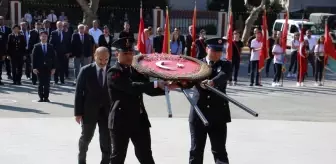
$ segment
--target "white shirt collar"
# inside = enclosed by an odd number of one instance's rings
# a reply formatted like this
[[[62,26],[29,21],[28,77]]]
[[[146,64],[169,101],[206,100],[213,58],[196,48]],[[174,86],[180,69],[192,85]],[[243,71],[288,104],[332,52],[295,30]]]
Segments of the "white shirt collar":
[[[102,67],[99,67],[95,62],[97,72],[99,72],[101,68]],[[106,67],[108,66],[105,66],[102,68],[103,70],[104,73],[106,71]]]

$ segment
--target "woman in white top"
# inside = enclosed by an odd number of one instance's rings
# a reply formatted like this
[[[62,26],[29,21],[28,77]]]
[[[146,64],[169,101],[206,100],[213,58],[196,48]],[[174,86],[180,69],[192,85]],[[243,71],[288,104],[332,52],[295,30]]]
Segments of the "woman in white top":
[[[295,33],[294,36],[294,38],[291,43],[291,55],[290,64],[287,77],[296,77],[297,75],[296,76],[297,66],[297,58],[298,50],[300,46],[299,38],[300,34],[301,33]],[[292,73],[292,69],[294,66],[294,68]]]
[[[253,86],[254,82],[254,78],[256,79],[256,86],[263,86],[260,84],[259,73],[259,64],[260,56],[262,45],[262,36],[261,32],[258,31],[256,34],[256,38],[251,41],[251,58],[250,56],[251,68],[250,85],[251,86]],[[256,76],[254,77],[254,76],[256,72]]]
[[[314,84],[317,86],[321,86],[323,85],[321,81],[322,81],[323,74],[325,65],[324,46],[324,36],[322,36],[318,39],[317,44],[314,49],[315,59],[315,68],[316,66],[315,79],[316,83]]]
[[[281,84],[279,83],[282,73],[282,68],[284,60],[284,52],[281,46],[280,45],[280,39],[276,37],[275,42],[272,51],[273,56],[274,54],[274,66],[276,69],[276,73],[275,73],[273,81],[272,86],[281,86]]]

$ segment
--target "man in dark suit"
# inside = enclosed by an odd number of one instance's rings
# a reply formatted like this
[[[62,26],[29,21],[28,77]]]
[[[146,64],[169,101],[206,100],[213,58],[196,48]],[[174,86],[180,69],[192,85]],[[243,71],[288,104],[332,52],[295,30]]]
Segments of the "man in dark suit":
[[[135,148],[135,153],[138,159],[141,164],[154,164],[151,148],[150,129],[150,124],[146,110],[143,101],[143,93],[153,96],[162,95],[164,94],[164,87],[166,83],[162,81],[158,81],[150,82],[148,77],[138,72],[131,66],[133,59],[134,52],[133,48],[134,38],[120,38],[112,44],[117,48],[118,48],[117,53],[118,62],[108,70],[107,77],[107,81],[111,103],[108,124],[110,131],[111,141],[112,145],[111,164],[124,164],[126,156],[129,140],[131,139]],[[173,84],[169,86],[173,89]]]
[[[8,43],[7,41],[8,47],[8,51],[9,59],[11,60],[11,64],[12,68],[11,67],[13,78],[13,84],[16,85],[21,85],[21,80],[23,67],[23,63],[26,57],[25,58],[26,46],[26,40],[24,36],[20,32],[20,26],[18,25],[14,25],[13,28],[13,33],[8,36]]]
[[[65,63],[68,63],[64,65],[64,70],[65,76],[68,80],[69,76],[69,58],[71,57],[71,39],[73,32],[72,28],[69,27],[69,23],[67,21],[63,21],[63,30],[65,34],[64,35],[64,39],[67,40],[68,40],[67,49],[70,50],[70,53],[68,54],[66,54],[66,58],[67,56]]]
[[[42,26],[43,24],[43,30],[47,32],[48,36],[48,41],[49,43],[50,35],[52,31],[50,27],[50,22],[46,19],[47,20],[43,20]]]
[[[187,48],[186,53],[187,56],[191,56],[191,49],[193,45],[192,42],[193,44],[192,31],[193,26],[192,25],[188,27],[190,28],[188,29],[189,31],[188,35],[186,37],[186,50]],[[197,36],[196,37],[197,39]]]
[[[24,62],[25,64],[25,74],[28,80],[29,79],[32,77],[30,75],[32,70],[31,67],[31,60],[29,52],[29,32],[27,28],[28,27],[28,23],[26,22],[22,22],[20,23],[21,33],[24,37],[26,41],[26,46],[24,54],[25,58]]]
[[[67,53],[69,56],[70,50],[68,45],[69,43],[70,45],[69,40],[63,38],[69,38],[65,36],[66,34],[67,33],[63,32],[63,23],[60,21],[56,22],[57,30],[53,31],[51,34],[49,43],[51,44],[56,52],[57,59],[56,70],[54,77],[55,83],[57,85],[60,79],[61,84],[64,84],[64,75],[65,77],[64,69],[64,65],[68,64],[67,62],[66,64]]]
[[[34,47],[35,44],[40,43],[40,38],[39,33],[42,32],[42,26],[41,22],[35,22],[35,29],[34,29],[30,31],[30,35],[28,43],[28,47],[31,60],[32,62],[33,60],[33,56],[32,51]],[[36,85],[37,81],[37,77],[36,74],[32,73],[32,84],[35,85]]]
[[[231,76],[232,72],[231,62],[220,60],[222,53],[225,40],[221,38],[214,38],[206,40],[208,54],[202,61],[207,63],[212,69],[212,73],[207,80],[202,81],[200,84],[195,84],[194,88],[196,94],[192,97],[210,124],[206,128],[198,116],[195,110],[191,109],[189,117],[189,122],[191,137],[191,145],[189,163],[192,164],[202,164],[207,135],[209,135],[213,156],[214,154],[215,163],[222,164],[228,164],[229,162],[226,151],[227,123],[232,121],[231,119],[228,101],[223,99],[215,93],[207,89],[202,85],[206,84],[215,87],[225,94],[226,91],[227,82]]]
[[[41,43],[35,44],[35,45],[32,51],[33,57],[33,72],[37,75],[39,82],[38,89],[38,93],[40,100],[37,102],[50,102],[49,97],[50,88],[50,84],[51,74],[52,76],[55,72],[56,60],[56,55],[54,50],[51,44],[48,44],[47,39],[48,41],[48,35],[46,31],[42,31],[41,33],[40,31],[40,37]]]
[[[158,53],[162,53],[163,44],[164,38],[163,31],[161,27],[158,27],[157,30],[157,35],[155,38],[154,36],[153,43],[154,52]]]
[[[2,80],[1,75],[2,77],[2,67],[4,63],[4,61],[6,57],[5,53],[6,54],[7,39],[5,39],[5,33],[4,33],[0,31],[0,81],[0,85],[4,85],[1,81]]]
[[[10,28],[6,26],[5,27],[4,18],[3,16],[0,16],[0,31],[4,33],[4,36],[6,44],[7,44],[8,37],[12,32],[11,28]],[[11,64],[10,60],[7,58],[6,57],[4,63],[6,67],[7,75],[8,79],[12,79]],[[5,54],[7,55],[8,51],[7,53],[7,47],[6,45],[5,52],[6,50]],[[2,72],[2,68],[0,68],[1,70]]]
[[[86,164],[86,156],[88,149],[88,147],[94,135],[97,123],[99,127],[99,133],[100,145],[102,153],[102,157],[101,164],[109,164],[109,161],[111,149],[111,145],[108,128],[108,114],[110,103],[106,79],[106,74],[108,67],[107,63],[110,55],[108,49],[104,47],[100,47],[96,49],[94,57],[96,62],[82,67],[82,68],[78,76],[78,78],[75,95],[75,108],[74,110],[77,123],[81,124],[82,130],[81,136],[79,140],[79,147],[78,164]]]
[[[182,44],[182,54],[184,54],[186,43],[184,35],[181,35],[181,31],[180,28],[175,28],[174,31],[178,33],[179,37],[178,39]]]
[[[75,58],[74,60],[75,74],[75,78],[77,77],[81,67],[91,63],[92,61],[92,57],[93,39],[90,35],[84,32],[85,28],[84,30],[85,26],[82,24],[81,23],[78,27],[78,33],[74,33],[72,36],[71,43],[72,54]],[[73,84],[75,85],[76,83],[76,78]]]

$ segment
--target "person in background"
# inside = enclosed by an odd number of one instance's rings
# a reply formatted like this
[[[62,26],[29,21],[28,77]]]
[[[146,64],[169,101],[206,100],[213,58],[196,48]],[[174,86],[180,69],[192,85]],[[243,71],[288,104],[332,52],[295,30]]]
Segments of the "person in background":
[[[90,29],[89,30],[89,34],[93,37],[95,45],[95,48],[98,47],[99,43],[98,44],[99,40],[99,37],[104,33],[99,29],[99,25],[98,20],[94,20],[92,23],[93,27]]]
[[[68,20],[67,15],[66,17],[65,12],[61,12],[61,15],[60,15],[58,20],[61,21],[63,21]]]
[[[115,32],[115,30],[116,18],[113,12],[111,12],[108,22],[109,23],[110,31],[112,34],[113,36]]]
[[[192,35],[192,30],[193,26],[191,24],[188,28],[188,33],[189,31],[188,36],[187,34],[185,41],[186,39],[186,46],[185,44],[186,48],[186,54],[187,56],[191,56],[191,52],[193,40]]]
[[[306,35],[304,39],[308,41],[309,43],[309,48],[310,50],[308,56],[308,60],[311,66],[312,66],[313,72],[313,76],[315,76],[316,67],[315,64],[315,53],[314,55],[315,46],[317,42],[317,38],[316,38],[312,36],[312,32],[311,30],[307,30],[306,33]]]
[[[150,54],[154,53],[154,51],[152,41],[150,38],[150,31],[148,29],[144,29],[145,47],[146,53],[146,54]]]
[[[268,41],[269,41],[269,58],[267,59],[266,66],[266,77],[269,77],[269,71],[271,63],[272,62],[274,57],[272,51],[271,51],[273,48],[275,41],[277,38],[277,31],[273,31],[272,36],[273,37],[270,37]],[[273,67],[274,73],[275,75],[276,71],[274,64]]]
[[[42,24],[43,26],[43,30],[47,32],[48,34],[48,42],[50,38],[51,37],[49,37],[52,31],[52,29],[50,27],[50,22],[49,21],[45,19],[45,21],[44,19]]]
[[[74,60],[74,64],[75,70],[74,68],[75,76],[75,80],[72,84],[76,85],[77,77],[79,72],[81,68],[82,67],[91,63],[92,61],[92,46],[93,42],[94,42],[89,34],[85,33],[85,27],[83,24],[79,24],[81,25],[78,25],[78,33],[75,33],[72,35],[71,44],[72,55],[76,58]]]
[[[2,67],[6,58],[6,57],[5,53],[6,55],[7,39],[5,37],[5,33],[0,30],[0,85],[4,85],[5,84],[1,82],[2,78]]]
[[[237,85],[237,80],[240,66],[241,56],[242,49],[244,46],[243,42],[240,39],[240,33],[238,31],[234,31],[233,34],[234,39],[233,43],[232,52],[232,63],[233,79],[233,85]],[[229,80],[229,85],[232,85],[232,75]]]
[[[281,40],[282,35],[282,31],[277,31],[277,38],[280,38]]]
[[[254,40],[256,38],[256,34],[260,32],[258,28],[254,28],[253,33],[253,35],[249,37],[248,42],[247,40],[247,45],[250,49],[250,54],[249,58],[251,58],[252,52],[251,44],[252,40]],[[248,74],[250,77],[251,71],[251,61],[249,61],[248,66]]]
[[[50,10],[50,14],[47,15],[47,19],[50,23],[50,27],[52,30],[56,29],[56,22],[58,21],[57,18],[56,14],[55,14],[54,10]]]
[[[109,55],[109,60],[107,65],[110,66],[112,53],[112,49],[111,49],[113,41],[113,37],[114,36],[110,35],[110,32],[108,26],[105,25],[103,28],[103,34],[99,37],[98,42],[99,47],[106,47],[109,51],[110,57]]]
[[[325,67],[325,63],[324,40],[325,39],[324,36],[322,36],[318,39],[317,44],[314,48],[315,60],[315,65],[316,69],[315,76],[315,86],[323,86],[322,79],[324,75]]]
[[[124,22],[124,27],[123,31],[120,32],[119,37],[120,38],[126,38],[130,37],[134,38],[134,33],[130,31],[130,26],[128,22],[126,22],[128,21]]]
[[[304,83],[305,78],[306,74],[306,72],[301,72],[301,68],[307,68],[308,61],[307,57],[308,59],[309,50],[310,52],[309,46],[309,42],[306,40],[304,40],[304,44],[301,46],[300,47],[300,54],[298,54],[300,58],[304,58],[303,59],[300,63],[300,60],[298,60],[298,68],[297,85],[295,86],[300,87],[305,86]],[[304,70],[307,71],[307,70],[308,69]],[[302,71],[304,71],[303,69]]]
[[[100,47],[96,49],[94,56],[95,58],[95,63],[90,64],[83,67],[80,72],[78,76],[78,82],[76,87],[75,96],[75,101],[74,107],[75,119],[77,123],[81,125],[81,135],[79,141],[79,145],[78,164],[86,164],[86,160],[88,148],[91,141],[94,135],[97,124],[99,128],[99,138],[100,146],[102,154],[102,158],[100,164],[109,164],[110,155],[111,149],[111,145],[108,127],[108,114],[111,103],[110,102],[108,90],[107,85],[107,78],[106,73],[109,68],[107,64],[110,56],[109,50],[105,47]]]
[[[13,33],[8,36],[8,52],[9,58],[11,62],[13,79],[13,84],[16,85],[21,85],[22,69],[24,61],[26,57],[26,44],[27,46],[26,40],[24,36],[20,31],[20,26],[18,25],[14,25],[12,31],[13,29]]]
[[[48,35],[46,31],[43,31],[39,33],[40,37],[41,43],[35,44],[33,50],[32,49],[33,61],[33,73],[37,75],[39,83],[38,86],[38,92],[39,98],[38,102],[50,102],[49,97],[50,89],[50,85],[51,75],[55,74],[56,60],[56,55],[52,45],[48,44]]]
[[[181,33],[181,31],[179,27],[176,27],[174,30],[174,32],[176,32],[178,36],[178,40],[180,41],[182,46],[182,50],[181,54],[184,54],[186,43],[185,45],[186,40],[185,42],[185,38]]]
[[[71,38],[73,33],[71,29],[70,31],[69,24],[67,21],[63,21],[63,27],[64,35],[63,39],[66,40],[67,44],[66,47],[67,45],[67,50],[69,50],[69,53],[66,54],[66,57],[64,63],[65,63],[64,68],[64,72],[66,80],[67,79],[69,79],[69,60],[72,56],[71,51]]]
[[[92,51],[91,53],[93,56],[96,46],[95,41],[93,36],[91,35],[90,35],[89,31],[90,29],[88,25],[85,25],[84,29],[84,33],[88,34],[89,38],[89,39],[91,42],[91,47]],[[94,59],[93,57],[92,55],[92,59]],[[90,61],[92,62],[93,60]]]
[[[28,23],[26,22],[21,22],[20,24],[21,32],[24,37],[26,41],[26,46],[24,54],[25,58],[24,62],[25,64],[25,74],[28,80],[29,79],[31,78],[30,74],[32,70],[31,67],[31,60],[29,52],[29,36]]]
[[[3,34],[4,32],[5,41],[7,45],[8,40],[8,36],[12,33],[12,29],[6,26],[4,21],[5,21],[3,16],[0,16],[0,30]],[[5,61],[4,61],[6,69],[7,74],[7,78],[10,79],[12,79],[11,62],[9,59],[10,58],[5,58]],[[6,51],[6,57],[8,54],[8,48],[6,45],[5,53]],[[2,67],[0,68],[1,70],[2,72]]]
[[[297,58],[298,50],[300,46],[299,38],[300,34],[300,32],[299,34],[298,32],[294,34],[294,38],[291,43],[291,55],[290,64],[287,77],[289,78],[291,77],[295,77],[298,75],[296,74],[297,68]],[[292,69],[294,67],[293,71],[292,73]]]
[[[260,55],[262,44],[262,35],[260,31],[257,31],[256,36],[256,38],[251,41],[251,55],[250,59],[251,65],[251,71],[250,82],[250,86],[253,86],[254,82],[254,77],[256,81],[256,86],[262,86],[260,82],[260,80],[259,75],[260,77],[259,70],[259,65]]]
[[[32,25],[33,18],[29,10],[25,13],[24,18],[27,22],[28,24],[28,29],[31,28],[33,27],[31,27]]]
[[[35,44],[40,43],[40,32],[44,31],[40,28],[42,28],[42,26],[41,22],[37,21],[36,23],[35,21],[35,29],[31,30],[30,33],[28,44],[29,51],[31,62],[33,61],[33,56],[32,51],[34,47]],[[31,75],[32,84],[35,85],[36,85],[37,81],[37,77],[36,74],[33,73],[33,70],[31,70],[31,73],[32,77]]]
[[[151,26],[150,26],[146,29],[148,29],[148,38],[150,39],[151,43],[151,45],[153,45],[154,35],[153,30]]]
[[[156,53],[162,53],[164,37],[163,33],[163,29],[160,27],[158,27],[157,30],[157,35],[158,36],[154,37],[153,42],[153,46],[155,54]]]
[[[206,36],[206,32],[203,28],[201,31],[200,29],[200,34],[198,39],[196,40],[194,44],[195,44],[196,48],[196,58],[201,60],[202,59],[205,57],[206,57],[207,54],[206,49],[207,46],[205,42]]]
[[[34,11],[34,20],[35,24],[37,22],[42,22],[43,21],[42,16],[39,12],[38,14],[38,11]]]
[[[275,73],[272,85],[274,87],[283,86],[280,84],[280,80],[282,73],[282,67],[284,60],[284,53],[282,48],[280,44],[280,38],[276,38],[275,41],[274,45],[272,49],[272,51],[274,58],[274,64],[276,69],[276,73]]]
[[[171,49],[170,53],[174,55],[182,55],[182,43],[179,39],[179,36],[177,32],[175,30],[172,34],[172,38],[170,42],[170,49]]]

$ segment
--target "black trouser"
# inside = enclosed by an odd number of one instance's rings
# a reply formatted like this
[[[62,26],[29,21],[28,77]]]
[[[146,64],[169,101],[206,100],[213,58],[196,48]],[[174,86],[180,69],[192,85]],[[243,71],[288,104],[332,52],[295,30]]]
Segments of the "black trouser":
[[[318,56],[320,57],[316,58],[315,63],[316,68],[315,77],[315,81],[318,82],[318,81],[321,82],[322,80],[324,69],[324,56]]]
[[[282,74],[282,64],[277,63],[273,64],[275,65],[276,72],[274,76],[273,82],[279,82]]]
[[[137,128],[130,128],[110,129],[110,133],[112,146],[112,151],[110,163],[113,164],[124,164],[125,159],[126,157],[129,140],[131,139],[132,142],[134,146],[135,154],[140,164],[155,164],[152,154],[151,145],[150,129],[147,127],[139,125],[139,127]]]
[[[64,67],[64,74],[66,78],[69,78],[69,57],[66,57],[65,59],[63,69]]]
[[[258,60],[256,61],[250,61],[251,63],[251,70],[250,83],[253,84],[254,84],[254,77],[256,80],[256,84],[258,85],[260,84],[259,73],[259,69],[258,71],[259,67],[259,62]],[[255,75],[256,73],[256,77]]]
[[[35,75],[32,71],[32,76],[31,80],[32,78],[32,83],[35,85],[37,82],[37,78],[38,80],[36,73]]]
[[[238,72],[239,74],[240,62],[240,58],[233,58],[232,61],[232,71],[233,77],[234,75],[233,81],[237,82]],[[230,81],[232,81],[232,75],[230,78]]]
[[[109,164],[109,161],[111,149],[111,144],[109,135],[108,124],[108,117],[103,110],[102,108],[97,122],[97,123],[84,123],[82,125],[82,129],[81,136],[79,140],[79,149],[78,160],[78,164],[86,164],[86,159],[88,148],[89,145],[94,135],[95,130],[98,122],[99,130],[99,139],[102,156],[101,164]]]
[[[297,70],[297,56],[298,52],[297,51],[293,51],[292,53],[291,51],[291,56],[289,69],[288,72],[291,72],[292,70],[293,66],[294,68],[292,73],[294,73],[295,74]]]
[[[57,57],[57,61],[56,66],[57,66],[55,71],[54,78],[55,83],[58,83],[59,79],[61,83],[64,83],[64,79],[65,75],[64,68],[66,64],[66,56],[64,55],[58,55]]]
[[[12,75],[11,68],[11,59],[10,61],[7,57],[5,60],[5,64],[6,68],[7,76],[11,76]]]
[[[266,67],[266,75],[270,74],[269,73],[269,68],[273,60],[274,56],[274,55],[270,53],[269,56],[268,60],[267,58]],[[276,71],[276,70],[275,66],[273,64],[274,75]]]
[[[32,69],[32,64],[31,66],[32,62],[30,55],[26,55],[25,66],[25,76],[26,74],[27,78],[30,78],[31,77]]]
[[[13,80],[14,83],[20,83],[21,81],[23,69],[23,57],[21,56],[17,57],[13,57],[12,56],[11,61]]]
[[[249,57],[248,61],[249,59],[248,64],[248,74],[252,73],[251,72],[251,61],[250,60],[251,56],[251,52],[250,52]]]
[[[39,81],[38,88],[38,94],[41,100],[42,99],[48,99],[49,97],[50,90],[50,86],[51,70],[46,68],[45,68],[43,69],[38,69],[39,73],[37,75]]]
[[[0,58],[0,83],[2,79],[2,69],[4,62],[2,59],[1,55]]]
[[[191,136],[191,147],[190,151],[189,164],[203,164],[204,149],[206,144],[207,135],[209,135],[210,142],[211,144],[211,148],[214,158],[216,164],[222,164],[229,163],[228,156],[226,149],[227,127],[226,123],[220,124],[213,124],[207,127],[200,123],[189,123]]]
[[[314,52],[310,52],[308,56],[308,61],[311,65],[313,70],[313,77],[315,74],[316,68],[315,63],[315,59]]]

